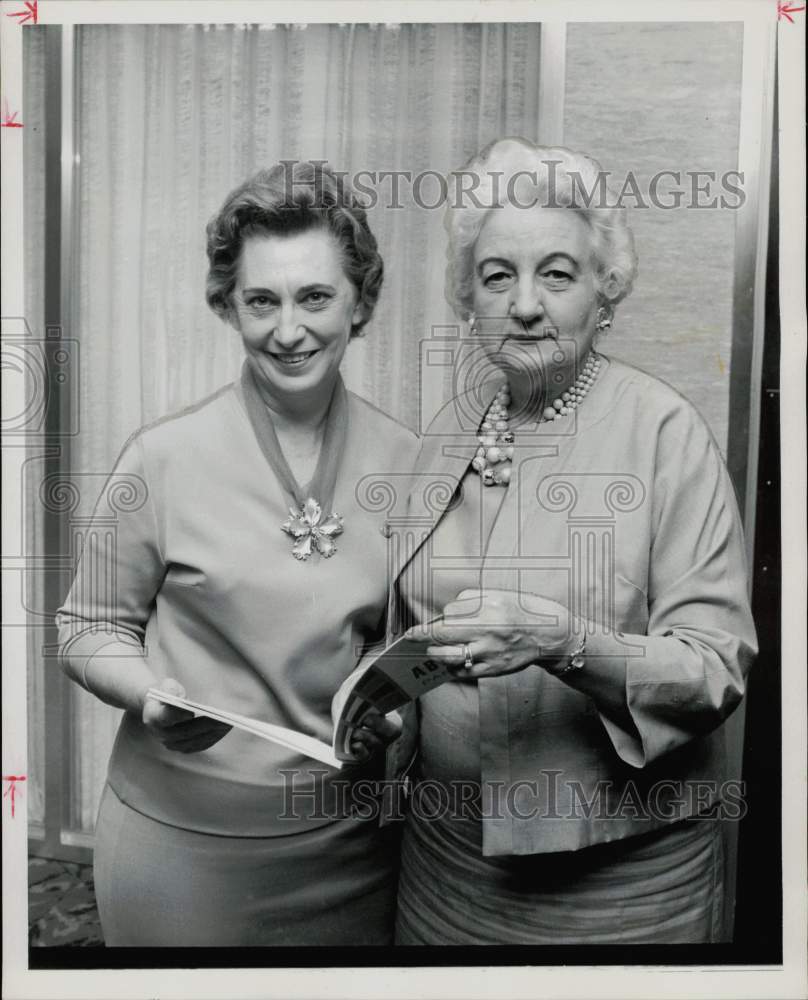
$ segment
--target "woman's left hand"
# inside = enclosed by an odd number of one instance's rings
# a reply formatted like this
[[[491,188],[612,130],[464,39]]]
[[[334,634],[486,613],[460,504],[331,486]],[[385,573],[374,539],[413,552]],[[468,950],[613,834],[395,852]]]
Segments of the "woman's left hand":
[[[458,677],[475,678],[497,676],[519,671],[532,664],[552,664],[570,654],[576,645],[571,629],[571,615],[563,605],[535,594],[522,594],[513,590],[464,590],[444,608],[442,620],[428,627],[428,633],[437,643],[427,648],[427,659],[451,670]],[[472,666],[466,667],[466,646],[471,656]]]
[[[364,763],[377,753],[381,752],[401,734],[402,724],[400,717],[394,712],[386,716],[375,710],[371,710],[363,717],[361,726],[357,727],[352,735],[350,746],[351,751],[359,763]]]

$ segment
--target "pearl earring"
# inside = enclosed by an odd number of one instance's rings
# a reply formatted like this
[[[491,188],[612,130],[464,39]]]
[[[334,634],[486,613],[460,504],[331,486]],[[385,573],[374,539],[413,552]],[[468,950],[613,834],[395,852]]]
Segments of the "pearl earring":
[[[476,325],[476,315],[472,310],[468,317],[469,329],[471,334],[476,334],[477,330]]]
[[[597,311],[596,328],[597,332],[604,332],[612,327],[612,317],[613,313],[610,307],[600,306]]]

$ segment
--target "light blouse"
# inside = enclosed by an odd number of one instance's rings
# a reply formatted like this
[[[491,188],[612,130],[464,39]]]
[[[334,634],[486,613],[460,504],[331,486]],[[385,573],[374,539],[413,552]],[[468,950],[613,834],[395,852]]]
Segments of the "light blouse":
[[[170,676],[182,682],[190,699],[283,726],[331,742],[331,697],[368,646],[383,640],[391,568],[378,489],[396,490],[413,463],[417,440],[411,432],[356,395],[349,393],[347,438],[332,505],[346,523],[334,556],[297,561],[291,554],[292,539],[280,529],[290,505],[262,452],[249,421],[238,382],[197,404],[142,429],[127,443],[99,503],[69,595],[57,616],[62,658],[68,673],[82,684],[88,660],[98,652],[145,656],[157,682]],[[165,749],[132,713],[123,714],[109,766],[109,783],[122,801],[148,816],[186,829],[238,836],[282,835],[329,818],[316,812],[326,785],[343,773],[234,728],[210,750],[187,755]],[[298,796],[299,810],[289,808],[289,783],[316,796],[308,803]]]

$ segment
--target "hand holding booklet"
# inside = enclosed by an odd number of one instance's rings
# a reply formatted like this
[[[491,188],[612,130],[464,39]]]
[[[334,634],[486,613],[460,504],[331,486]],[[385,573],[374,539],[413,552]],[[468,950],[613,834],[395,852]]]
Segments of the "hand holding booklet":
[[[206,716],[271,741],[337,768],[341,768],[343,762],[356,760],[350,749],[352,735],[369,711],[375,710],[384,715],[396,710],[450,679],[452,675],[447,669],[425,663],[427,647],[432,641],[423,629],[417,637],[402,636],[368,662],[362,662],[345,680],[332,699],[333,740],[330,744],[294,730],[251,718],[214,706],[206,705],[153,688],[147,694],[165,704],[191,711],[196,716]]]

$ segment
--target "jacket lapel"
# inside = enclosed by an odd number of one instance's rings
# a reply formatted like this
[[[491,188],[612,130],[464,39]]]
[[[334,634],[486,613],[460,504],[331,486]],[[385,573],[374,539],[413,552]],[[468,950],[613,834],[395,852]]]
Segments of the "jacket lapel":
[[[426,542],[450,507],[459,486],[477,450],[479,426],[502,381],[501,377],[487,381],[478,391],[469,391],[449,401],[439,412],[426,432],[409,481],[405,522],[394,526],[400,532],[405,528],[410,543],[399,544],[392,579],[396,580]]]

